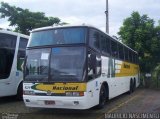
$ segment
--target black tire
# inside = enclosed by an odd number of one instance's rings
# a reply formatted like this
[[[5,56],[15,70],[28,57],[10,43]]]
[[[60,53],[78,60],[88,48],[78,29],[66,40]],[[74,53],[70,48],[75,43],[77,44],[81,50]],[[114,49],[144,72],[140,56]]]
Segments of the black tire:
[[[107,93],[106,89],[104,85],[102,85],[100,90],[99,99],[99,103],[97,107],[99,109],[103,108],[105,105],[106,101]]]
[[[132,78],[130,81],[130,88],[128,93],[130,94],[133,93],[133,89],[134,85]]]
[[[22,100],[23,98],[23,83],[21,82],[18,87],[16,98],[19,100]]]
[[[136,80],[134,78],[133,89],[133,93],[135,91],[136,87]]]

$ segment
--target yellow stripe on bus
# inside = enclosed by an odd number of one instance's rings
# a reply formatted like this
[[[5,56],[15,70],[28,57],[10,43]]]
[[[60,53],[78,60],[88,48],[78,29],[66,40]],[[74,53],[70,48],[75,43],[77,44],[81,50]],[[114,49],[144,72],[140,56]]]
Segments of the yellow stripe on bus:
[[[41,84],[37,84],[34,86],[32,87],[36,90],[45,91],[49,91],[53,93],[58,93],[73,92],[86,91],[86,83],[61,83],[47,84],[39,83]]]
[[[120,72],[116,73],[115,76],[118,77],[130,76],[134,76],[138,74],[139,70],[139,66],[138,65],[126,62],[124,62],[121,64],[121,68],[117,70],[120,70]],[[118,65],[120,65],[119,63]]]

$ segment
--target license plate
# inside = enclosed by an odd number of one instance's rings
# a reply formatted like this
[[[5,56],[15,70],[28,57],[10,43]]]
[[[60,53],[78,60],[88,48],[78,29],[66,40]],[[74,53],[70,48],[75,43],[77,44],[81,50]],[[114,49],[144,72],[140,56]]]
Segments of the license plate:
[[[45,101],[45,105],[54,105],[55,103],[55,101]]]

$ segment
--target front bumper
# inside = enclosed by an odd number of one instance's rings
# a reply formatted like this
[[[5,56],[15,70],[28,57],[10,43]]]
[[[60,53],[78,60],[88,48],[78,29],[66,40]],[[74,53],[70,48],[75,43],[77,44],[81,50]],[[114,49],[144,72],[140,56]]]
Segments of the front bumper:
[[[39,96],[23,95],[23,99],[26,106],[28,107],[32,107],[47,108],[56,108],[71,109],[88,109],[92,107],[87,99],[87,95],[80,97],[73,97],[57,96]],[[46,106],[45,101],[53,101],[56,103],[52,104],[48,105],[48,103]]]

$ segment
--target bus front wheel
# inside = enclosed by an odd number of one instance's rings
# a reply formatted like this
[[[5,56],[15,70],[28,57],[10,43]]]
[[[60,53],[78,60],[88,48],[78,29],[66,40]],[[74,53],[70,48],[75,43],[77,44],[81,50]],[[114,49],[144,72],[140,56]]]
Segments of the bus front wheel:
[[[97,107],[98,108],[100,109],[104,107],[105,106],[107,94],[106,89],[104,85],[102,85],[100,90],[99,99],[99,103]]]

